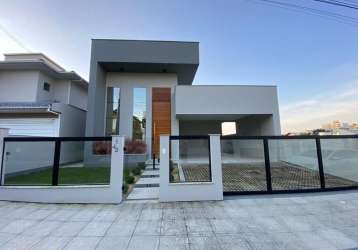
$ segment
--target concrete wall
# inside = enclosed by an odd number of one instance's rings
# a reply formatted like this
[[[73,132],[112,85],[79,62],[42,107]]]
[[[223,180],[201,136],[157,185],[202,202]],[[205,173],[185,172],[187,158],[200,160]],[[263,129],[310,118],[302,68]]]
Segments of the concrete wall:
[[[220,135],[210,136],[211,160],[211,166],[212,182],[190,183],[191,182],[175,183],[170,183],[169,180],[169,136],[160,136],[160,180],[159,199],[161,202],[178,201],[192,201],[215,200],[223,200],[222,168],[221,166]]]
[[[87,110],[87,101],[88,96],[87,89],[79,85],[74,82],[71,82],[70,84],[69,99],[69,104],[84,110]]]
[[[0,71],[0,102],[35,102],[37,97],[37,89],[39,76],[39,72],[33,71]]]
[[[59,102],[66,104],[70,103],[69,102],[69,96],[70,90],[69,92],[70,86],[70,81],[66,80],[58,80],[60,81],[56,81],[56,82],[53,86],[54,93],[53,98],[54,96],[54,101]]]
[[[200,135],[217,134],[221,134],[221,121],[211,120],[190,120],[192,121],[186,120],[180,120],[179,123],[179,135]]]
[[[146,142],[149,155],[151,155],[152,124],[152,87],[168,87],[172,89],[172,99],[171,114],[172,124],[171,128],[172,134],[179,134],[179,129],[178,122],[175,116],[175,112],[173,103],[174,97],[174,88],[177,84],[177,78],[175,74],[168,74],[164,73],[160,74],[130,73],[107,72],[106,85],[112,87],[120,87],[120,114],[119,133],[127,138],[132,138],[133,108],[133,88],[146,88]],[[105,121],[105,112],[97,114],[102,116],[97,118]],[[105,97],[102,102],[106,103]]]
[[[90,77],[90,84],[88,92],[88,111],[86,119],[86,136],[103,136],[105,132],[105,121],[104,117],[105,113],[106,93],[106,73],[100,65],[96,62],[94,58],[91,58]],[[93,46],[92,48],[92,54],[93,52]]]
[[[237,127],[236,131],[237,135],[244,136],[248,136],[269,135],[278,135],[281,133],[277,133],[278,129],[275,125],[277,125],[273,116],[274,115],[251,115],[246,117],[239,119],[236,121]]]
[[[70,105],[59,103],[55,103],[52,105],[52,109],[57,112],[60,112],[60,129],[59,136],[61,137],[70,136],[74,136],[81,137],[85,135],[86,117],[86,111],[83,110],[72,106]]]
[[[211,117],[218,117],[217,120],[220,119],[220,116],[226,119],[238,119],[240,115],[269,115],[268,121],[262,120],[263,124],[260,129],[262,131],[277,135],[281,133],[278,101],[277,94],[277,88],[274,86],[237,86],[210,85],[206,86],[177,86],[175,89],[175,108],[176,114],[179,119],[188,119],[204,117],[212,119]]]

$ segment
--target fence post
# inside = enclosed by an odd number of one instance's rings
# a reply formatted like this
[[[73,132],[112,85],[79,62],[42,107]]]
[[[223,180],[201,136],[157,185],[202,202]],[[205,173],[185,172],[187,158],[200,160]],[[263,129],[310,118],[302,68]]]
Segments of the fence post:
[[[1,182],[0,184],[3,185],[4,183],[4,178],[5,176],[4,169],[3,169],[5,165],[5,149],[4,138],[8,136],[9,132],[9,129],[5,128],[0,128],[0,162],[1,178]]]
[[[320,180],[320,184],[322,189],[325,189],[325,181],[324,174],[323,163],[322,156],[321,145],[320,138],[316,137],[316,146],[318,161],[319,172]]]
[[[266,178],[267,190],[268,192],[272,192],[272,187],[271,170],[270,161],[269,150],[268,139],[266,138],[264,139],[263,140],[264,148],[265,166]]]
[[[118,202],[119,204],[122,200],[122,193],[123,181],[124,159],[124,136],[114,135],[112,137],[111,164],[110,175],[110,185],[115,191],[116,189],[116,197],[118,197]]]
[[[52,180],[52,184],[53,186],[57,186],[58,185],[59,175],[60,158],[61,148],[61,143],[60,139],[56,138],[58,139],[55,142],[55,147],[54,156],[53,165]]]
[[[223,200],[223,179],[221,151],[221,135],[217,134],[210,134],[209,137],[209,147],[210,153],[209,151],[210,157],[209,159],[210,161],[211,180],[216,186],[216,193],[218,194],[219,200]]]

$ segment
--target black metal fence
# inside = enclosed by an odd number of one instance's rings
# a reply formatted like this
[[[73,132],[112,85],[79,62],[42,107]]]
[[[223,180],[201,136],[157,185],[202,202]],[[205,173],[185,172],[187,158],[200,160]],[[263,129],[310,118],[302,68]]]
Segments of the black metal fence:
[[[333,135],[330,136],[221,136],[221,143],[224,195],[240,194],[285,193],[328,191],[351,189],[358,189],[358,135]]]
[[[3,177],[1,185],[24,185],[28,186],[39,185],[49,186],[66,185],[86,185],[109,184],[110,179],[111,137],[9,137],[4,138],[3,153],[1,175]]]
[[[334,135],[330,136],[221,136],[221,151],[224,195],[241,194],[256,194],[289,193],[309,192],[342,190],[358,188],[358,135]],[[170,183],[191,182],[212,182],[211,175],[210,141],[208,136],[170,136]]]

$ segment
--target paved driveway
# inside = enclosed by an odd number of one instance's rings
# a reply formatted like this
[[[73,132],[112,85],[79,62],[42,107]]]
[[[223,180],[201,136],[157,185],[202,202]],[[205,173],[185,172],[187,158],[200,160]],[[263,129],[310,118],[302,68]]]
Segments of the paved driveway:
[[[95,248],[116,250],[121,249],[326,249],[344,249],[358,247],[358,192],[342,192],[335,193],[281,196],[248,196],[220,202],[203,202],[169,203],[163,204],[151,202],[133,203],[126,202],[120,205],[61,205],[0,202],[0,249],[71,249],[82,250]]]

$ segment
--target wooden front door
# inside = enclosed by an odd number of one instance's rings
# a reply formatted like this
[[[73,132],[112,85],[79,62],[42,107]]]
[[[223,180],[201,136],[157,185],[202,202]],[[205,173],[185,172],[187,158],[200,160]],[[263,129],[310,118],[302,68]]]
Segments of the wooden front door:
[[[155,154],[155,157],[158,158],[160,154],[159,151],[160,145],[160,135],[162,134],[171,135],[171,88],[153,88],[152,91],[152,153]]]

